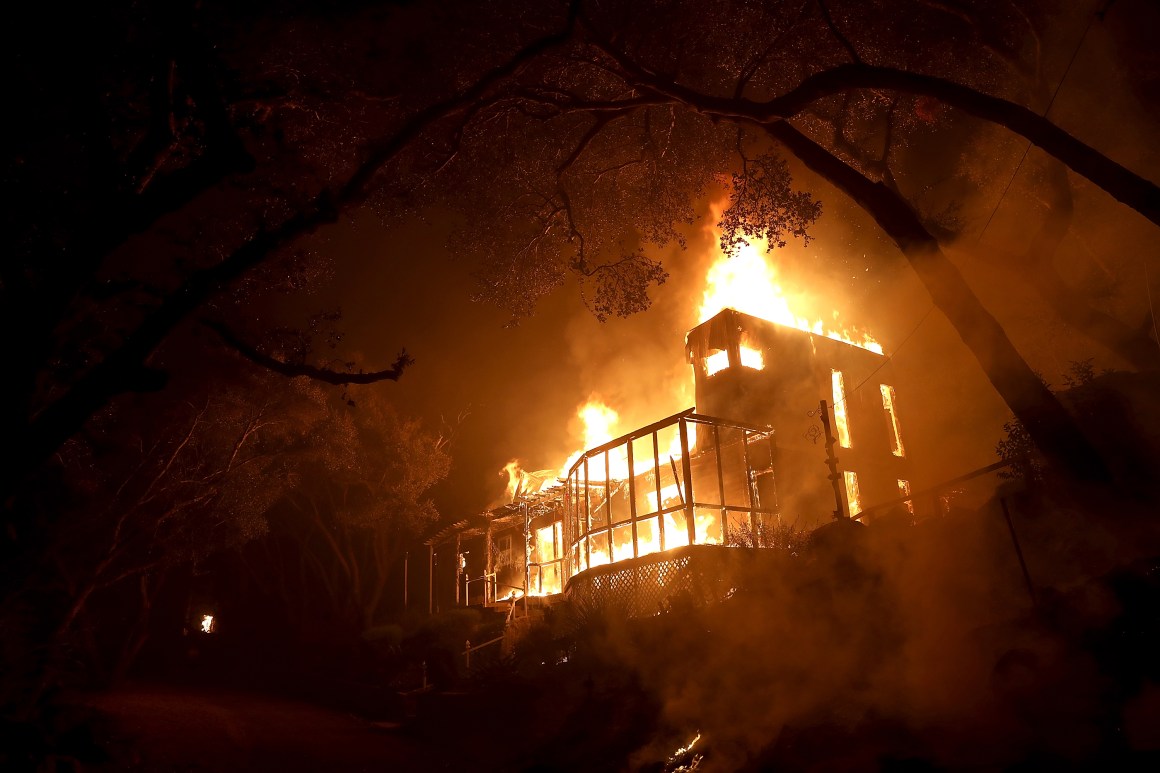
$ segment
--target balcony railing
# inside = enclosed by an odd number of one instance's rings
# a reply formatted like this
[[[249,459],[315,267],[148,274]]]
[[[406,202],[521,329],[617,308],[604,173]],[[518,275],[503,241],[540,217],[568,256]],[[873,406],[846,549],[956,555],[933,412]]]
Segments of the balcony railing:
[[[745,531],[752,534],[760,525],[778,517],[774,476],[775,447],[772,429],[694,413],[692,408],[583,453],[568,473],[563,510],[568,578],[592,568],[690,545],[729,544],[731,534]]]

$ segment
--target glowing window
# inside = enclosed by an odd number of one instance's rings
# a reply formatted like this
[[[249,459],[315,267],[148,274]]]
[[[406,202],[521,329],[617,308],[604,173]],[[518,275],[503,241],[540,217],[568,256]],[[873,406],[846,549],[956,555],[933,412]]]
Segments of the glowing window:
[[[609,534],[607,530],[603,530],[593,534],[589,538],[589,567],[595,567],[605,565],[611,563],[611,556],[609,550]]]
[[[739,350],[741,362],[742,366],[751,368],[757,370],[762,370],[764,367],[764,358],[762,352],[757,349],[742,345]]]
[[[849,509],[849,513],[851,517],[858,515],[862,509],[859,483],[857,473],[850,471],[844,471],[843,474]]]
[[[851,448],[851,440],[843,375],[841,371],[832,370],[832,387],[835,422],[840,446],[844,448]]]
[[[900,457],[906,456],[902,439],[899,420],[895,408],[895,392],[893,386],[882,384],[880,388],[882,397],[883,407],[887,414],[892,428],[891,441],[893,455]]]
[[[764,357],[761,350],[743,344],[739,348],[740,366],[758,370],[764,369]],[[732,367],[727,351],[721,350],[707,356],[704,360],[707,376],[712,376],[721,371]]]
[[[721,371],[729,367],[728,351],[720,350],[706,357],[704,361],[706,371],[708,376],[712,376]]]
[[[540,562],[552,561],[561,557],[558,548],[559,543],[558,534],[559,523],[557,522],[536,530],[535,555],[535,561]]]
[[[911,486],[909,481],[898,478],[897,482],[899,494],[903,497],[909,497],[911,494]],[[905,503],[908,511],[913,515],[914,511],[913,502],[908,499]]]

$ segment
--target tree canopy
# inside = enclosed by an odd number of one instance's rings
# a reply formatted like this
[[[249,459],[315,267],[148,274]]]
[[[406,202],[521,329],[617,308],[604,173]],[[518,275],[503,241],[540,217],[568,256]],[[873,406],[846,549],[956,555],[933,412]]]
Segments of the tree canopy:
[[[5,260],[1,287],[14,400],[4,406],[3,438],[22,460],[5,473],[8,490],[120,393],[161,388],[166,374],[150,364],[175,331],[205,317],[237,349],[268,366],[287,366],[279,351],[258,348],[261,332],[245,312],[257,294],[300,288],[325,270],[326,257],[301,250],[302,236],[366,206],[391,223],[444,207],[463,215],[455,245],[478,270],[481,298],[504,304],[517,317],[533,312],[537,299],[572,276],[599,317],[646,309],[649,289],[667,276],[653,250],[680,237],[707,185],[732,180],[736,199],[725,217],[730,240],[754,233],[805,236],[818,202],[781,173],[781,159],[794,158],[863,207],[898,247],[1002,396],[1039,445],[1073,474],[1103,476],[1101,463],[943,250],[967,226],[938,204],[930,167],[969,192],[981,135],[992,126],[1014,133],[1155,224],[1160,216],[1157,185],[1043,118],[1049,86],[1043,39],[1045,20],[1059,9],[991,0],[968,3],[710,2],[497,2],[444,4],[116,4],[32,23],[10,52],[18,79],[19,151],[8,163],[8,180],[22,192],[7,224],[17,246]],[[1064,282],[1047,282],[1059,308],[1079,309],[1068,320],[1102,341],[1132,350],[1139,366],[1155,365],[1139,327],[1069,301],[1083,296]],[[335,381],[356,380],[358,367],[294,362],[299,372]],[[1050,263],[1050,229],[1024,259],[1038,271]],[[372,366],[376,378],[397,378],[408,360],[403,354],[393,366]],[[918,146],[944,145],[948,157],[935,164]],[[1079,19],[1081,30],[1104,22],[1098,14]]]

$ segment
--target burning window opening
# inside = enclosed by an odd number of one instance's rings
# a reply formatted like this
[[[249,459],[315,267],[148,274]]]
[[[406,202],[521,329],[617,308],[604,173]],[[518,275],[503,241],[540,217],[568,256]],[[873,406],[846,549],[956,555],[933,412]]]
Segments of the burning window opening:
[[[214,633],[216,629],[215,620],[214,616],[211,614],[203,614],[200,623],[200,629],[203,633],[208,634]]]
[[[905,451],[902,439],[899,420],[895,408],[895,391],[892,385],[880,384],[883,407],[889,418],[892,430],[891,441],[893,455],[899,457],[905,457]]]
[[[913,502],[909,498],[912,492],[911,485],[908,480],[898,479],[897,483],[900,496],[908,498],[905,504],[908,511],[911,515],[914,515],[914,509]]]
[[[764,356],[760,350],[744,345],[739,348],[741,362],[742,366],[758,370],[764,369]]]
[[[563,579],[562,562],[563,556],[562,523],[556,520],[548,525],[534,530],[535,536],[529,568],[529,596],[547,596],[561,593],[563,589]]]
[[[858,515],[862,510],[860,486],[857,473],[852,471],[844,471],[843,476],[848,504],[850,518]]]
[[[851,448],[851,439],[843,374],[840,370],[832,369],[832,394],[835,422],[837,428],[839,443],[842,448]]]
[[[704,360],[704,364],[707,376],[713,376],[729,367],[728,351],[719,350],[707,356]]]
[[[755,370],[763,370],[765,366],[763,353],[760,349],[742,344],[738,349],[741,366]],[[705,357],[704,364],[707,376],[712,376],[731,367],[731,364],[727,350],[718,350]]]

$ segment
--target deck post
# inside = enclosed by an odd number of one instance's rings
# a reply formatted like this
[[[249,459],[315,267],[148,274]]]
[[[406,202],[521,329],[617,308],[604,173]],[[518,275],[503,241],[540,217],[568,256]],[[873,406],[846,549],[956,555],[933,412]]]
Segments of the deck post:
[[[524,538],[523,550],[525,567],[524,578],[524,592],[523,596],[525,617],[528,617],[528,598],[530,591],[530,517],[527,503],[524,502],[520,504],[523,511],[524,519],[523,540]]]
[[[683,417],[679,421],[679,430],[682,453],[682,464],[685,512],[687,524],[688,545],[696,544],[696,537],[693,495],[691,476],[691,465],[687,420]]]
[[[455,586],[455,602],[457,606],[460,605],[461,598],[460,591],[461,581],[465,573],[464,558],[461,549],[461,534],[457,532],[455,546],[455,561],[456,571],[455,575],[456,579]]]
[[[489,577],[493,574],[492,553],[492,523],[491,514],[487,512],[486,517],[485,547],[486,551],[485,558],[484,583],[484,607],[489,603],[489,594],[488,589]],[[494,589],[492,595],[494,598]]]

